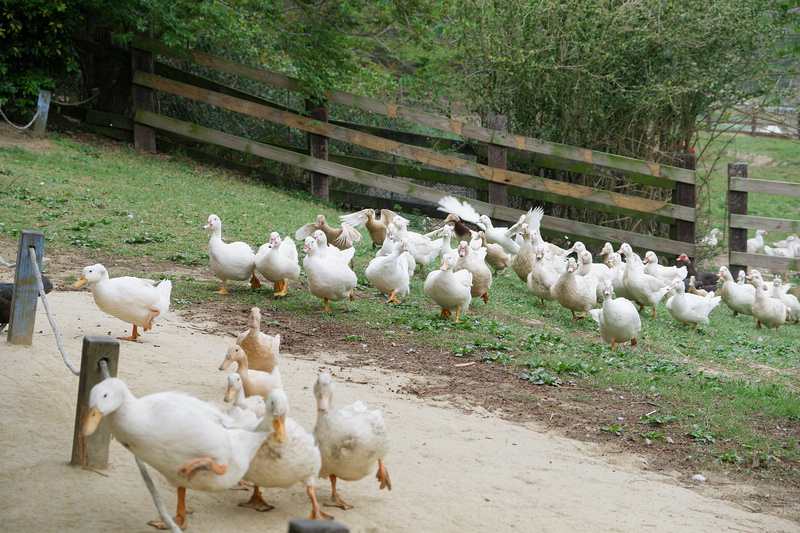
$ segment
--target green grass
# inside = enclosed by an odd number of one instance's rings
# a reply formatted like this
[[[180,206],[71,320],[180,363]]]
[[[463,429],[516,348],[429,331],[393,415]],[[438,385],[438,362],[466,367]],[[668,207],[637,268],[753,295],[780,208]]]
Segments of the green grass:
[[[750,318],[733,316],[723,304],[712,312],[710,325],[701,326],[695,334],[672,320],[661,303],[657,318],[644,317],[637,348],[623,347],[616,352],[600,342],[596,324],[588,319],[573,324],[571,314],[553,302],[543,310],[512,271],[495,281],[488,306],[475,299],[475,315],[466,316],[460,324],[439,317],[438,308],[424,295],[421,278],[413,278],[409,296],[399,305],[387,305],[362,274],[373,253],[365,232],[354,259],[360,279],[355,302],[333,302],[331,315],[320,315],[321,303],[306,291],[294,290],[289,298],[273,300],[269,286],[253,292],[243,283],[232,283],[230,297],[215,295],[219,282],[197,280],[208,276],[207,233],[201,228],[212,211],[222,218],[224,239],[246,241],[256,248],[266,241],[271,230],[288,235],[323,212],[334,223],[340,212],[305,195],[264,186],[229,173],[170,156],[151,157],[124,146],[75,141],[51,135],[53,150],[44,152],[0,147],[0,237],[12,245],[23,228],[45,232],[47,250],[83,249],[93,257],[144,257],[197,269],[197,276],[164,272],[151,274],[174,279],[173,306],[180,309],[210,299],[263,308],[265,313],[278,308],[296,315],[366,328],[341,340],[356,343],[368,334],[440,347],[464,361],[498,365],[533,386],[556,387],[579,383],[574,402],[590,402],[592,395],[582,391],[618,391],[621,397],[653,407],[647,419],[619,421],[611,417],[599,430],[613,438],[632,436],[664,447],[668,435],[684,435],[698,446],[692,454],[699,462],[747,472],[754,453],[763,456],[759,475],[796,476],[800,453],[797,436],[800,431],[800,399],[798,381],[800,326],[784,326],[778,336],[774,331],[756,330]],[[737,153],[768,153],[780,162],[763,170],[777,171],[800,164],[797,143],[744,138],[736,144]],[[762,216],[785,216],[785,207],[776,202],[752,203]],[[59,273],[65,281],[75,281],[82,264],[72,272]],[[721,225],[720,206],[713,206],[710,218]],[[717,188],[719,178],[715,174],[710,185]]]

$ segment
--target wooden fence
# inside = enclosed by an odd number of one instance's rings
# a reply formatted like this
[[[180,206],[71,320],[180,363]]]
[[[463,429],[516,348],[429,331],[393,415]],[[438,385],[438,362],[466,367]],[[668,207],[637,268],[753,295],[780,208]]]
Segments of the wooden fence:
[[[741,163],[730,163],[728,169],[728,219],[729,263],[731,272],[736,279],[740,270],[747,270],[748,267],[766,269],[771,271],[794,272],[800,271],[800,258],[777,257],[763,253],[747,253],[748,229],[753,230],[761,229],[769,232],[800,233],[800,221],[796,220],[771,218],[748,215],[748,193],[755,193],[782,196],[800,197],[800,184],[754,179],[748,178],[748,164]]]
[[[664,256],[682,254],[695,255],[695,190],[694,159],[684,158],[686,169],[539,140],[502,131],[502,118],[492,129],[337,90],[326,95],[329,102],[407,122],[449,134],[452,138],[408,133],[326,119],[328,113],[311,110],[311,115],[287,108],[155,60],[158,55],[171,62],[180,61],[292,91],[301,90],[296,79],[194,51],[169,47],[150,39],[138,37],[132,42],[131,61],[133,72],[135,114],[133,119],[91,112],[86,119],[108,134],[129,138],[131,129],[136,146],[155,151],[157,134],[159,143],[179,139],[224,147],[311,171],[313,192],[325,198],[326,185],[321,180],[330,176],[433,203],[449,193],[440,187],[443,183],[477,190],[485,200],[468,199],[480,211],[499,221],[516,221],[524,211],[507,206],[508,195],[540,202],[548,202],[669,225],[670,239],[550,216],[542,219],[542,234],[597,244],[627,242],[639,250],[653,250]],[[303,131],[311,139],[311,150],[263,143],[217,131],[155,112],[156,91],[194,100]],[[546,178],[506,169],[506,160],[538,167],[603,178],[622,179],[629,183],[671,191],[671,201],[656,200]],[[325,158],[329,138],[403,159],[404,164],[332,154]],[[488,157],[488,165],[442,152],[466,141],[472,142],[471,151],[480,157]],[[376,207],[369,197],[348,194],[348,203]]]

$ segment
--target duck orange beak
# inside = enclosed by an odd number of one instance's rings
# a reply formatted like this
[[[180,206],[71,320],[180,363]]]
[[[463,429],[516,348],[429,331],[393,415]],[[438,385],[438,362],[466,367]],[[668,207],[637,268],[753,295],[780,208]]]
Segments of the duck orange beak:
[[[73,284],[72,287],[75,288],[79,287],[85,283],[86,283],[87,279],[82,275],[80,279]]]
[[[285,415],[281,415],[273,418],[273,428],[274,432],[273,437],[273,441],[279,444],[284,444],[286,441]]]
[[[84,437],[92,435],[96,429],[103,416],[103,415],[97,407],[97,406],[90,408],[89,412],[83,424],[81,432]]]

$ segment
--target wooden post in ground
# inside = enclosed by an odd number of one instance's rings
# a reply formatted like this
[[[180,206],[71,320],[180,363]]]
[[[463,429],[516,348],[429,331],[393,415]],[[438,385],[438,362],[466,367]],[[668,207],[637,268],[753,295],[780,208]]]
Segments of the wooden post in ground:
[[[132,91],[134,112],[134,116],[138,108],[155,113],[155,90],[145,86],[139,85],[134,83]],[[155,129],[138,123],[134,123],[134,143],[135,147],[149,152],[156,153],[156,148]],[[139,71],[150,73],[154,73],[155,63],[153,53],[131,47],[131,63],[132,73]]]
[[[327,137],[311,133],[308,133],[307,138],[311,157],[319,159],[328,160],[329,152],[329,143]],[[329,201],[329,176],[317,172],[309,171],[312,195],[325,201]],[[328,122],[328,110],[324,103],[316,103],[306,99],[305,105],[310,117],[321,122]]]
[[[683,206],[694,208],[696,207],[696,187],[694,183],[689,183],[677,182],[674,192],[673,203]],[[677,219],[674,229],[674,239],[683,242],[695,244],[696,240],[696,224],[694,220],[690,221]],[[677,154],[677,162],[676,166],[690,170],[696,170],[696,155],[692,153],[686,154]]]
[[[492,181],[488,181],[488,203],[505,207],[508,207],[508,186],[504,183],[499,183]],[[494,168],[507,169],[507,148],[492,144],[487,144],[487,165]],[[503,132],[507,131],[507,117],[504,115],[491,115],[487,117],[487,127],[490,129]]]
[[[85,437],[80,433],[89,410],[89,397],[92,387],[105,379],[100,364],[100,360],[105,360],[111,378],[117,375],[120,342],[110,337],[85,336],[83,342],[74,432],[71,464],[99,469],[107,468],[108,462],[110,439],[110,432],[105,421],[101,420],[99,425],[92,435]]]
[[[20,234],[17,254],[13,296],[11,302],[7,341],[12,344],[23,345],[32,345],[36,308],[39,294],[37,281],[34,268],[31,262],[29,249],[34,247],[40,273],[44,251],[44,234],[38,231],[22,230]]]
[[[747,192],[733,191],[730,182],[732,178],[748,178],[748,164],[743,162],[737,162],[728,164],[728,226],[728,246],[729,252],[747,252],[747,229],[732,227],[730,223],[731,215],[747,215],[748,207],[748,203]],[[729,264],[729,269],[734,279],[738,279],[739,271],[748,269],[746,265],[739,265]]]

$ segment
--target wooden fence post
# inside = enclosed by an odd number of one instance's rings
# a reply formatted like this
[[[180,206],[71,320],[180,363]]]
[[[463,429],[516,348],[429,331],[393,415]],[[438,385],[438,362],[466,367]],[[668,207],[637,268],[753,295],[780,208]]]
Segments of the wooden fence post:
[[[747,192],[733,191],[730,182],[732,178],[748,178],[748,164],[743,162],[737,162],[728,164],[728,237],[728,246],[729,252],[747,252],[747,229],[737,228],[732,227],[730,221],[732,215],[747,215],[748,207],[748,203]],[[747,266],[729,264],[729,269],[735,281],[741,270],[747,271]]]
[[[694,208],[696,207],[696,187],[694,183],[689,183],[677,182],[674,192],[673,202],[678,205]],[[674,238],[679,241],[694,244],[696,240],[696,222],[677,219],[674,229],[675,233]],[[689,170],[696,170],[696,156],[693,152],[686,154],[677,154],[677,166]]]
[[[508,206],[508,189],[507,184],[488,181],[488,203],[505,207]],[[503,169],[507,169],[507,148],[491,144],[487,144],[487,163],[490,167]],[[504,115],[491,115],[487,117],[487,127],[490,129],[503,132],[507,131],[507,117]]]
[[[134,116],[138,108],[155,113],[155,90],[151,88],[134,83],[132,89]],[[155,129],[151,127],[134,122],[134,147],[155,153],[156,149]],[[131,47],[131,62],[132,76],[137,70],[153,74],[155,69],[154,53]]]
[[[89,397],[92,387],[105,379],[99,361],[105,360],[111,377],[116,377],[118,368],[119,350],[119,342],[111,337],[84,336],[83,342],[75,423],[71,464],[79,466],[101,469],[107,468],[110,442],[110,431],[105,421],[101,420],[100,424],[92,435],[85,437],[81,434],[82,426],[88,413]]]
[[[22,230],[20,234],[17,254],[13,296],[11,302],[7,341],[12,344],[23,345],[32,345],[36,308],[39,294],[37,281],[30,256],[29,248],[33,247],[36,251],[37,263],[40,273],[44,249],[44,234],[38,231]]]
[[[327,137],[311,133],[308,133],[307,138],[311,157],[325,160],[329,160],[329,143]],[[311,185],[312,195],[325,201],[329,201],[329,176],[321,173],[310,171]],[[305,102],[306,109],[309,113],[310,118],[323,122],[328,122],[328,110],[324,103],[315,103],[307,99]]]

